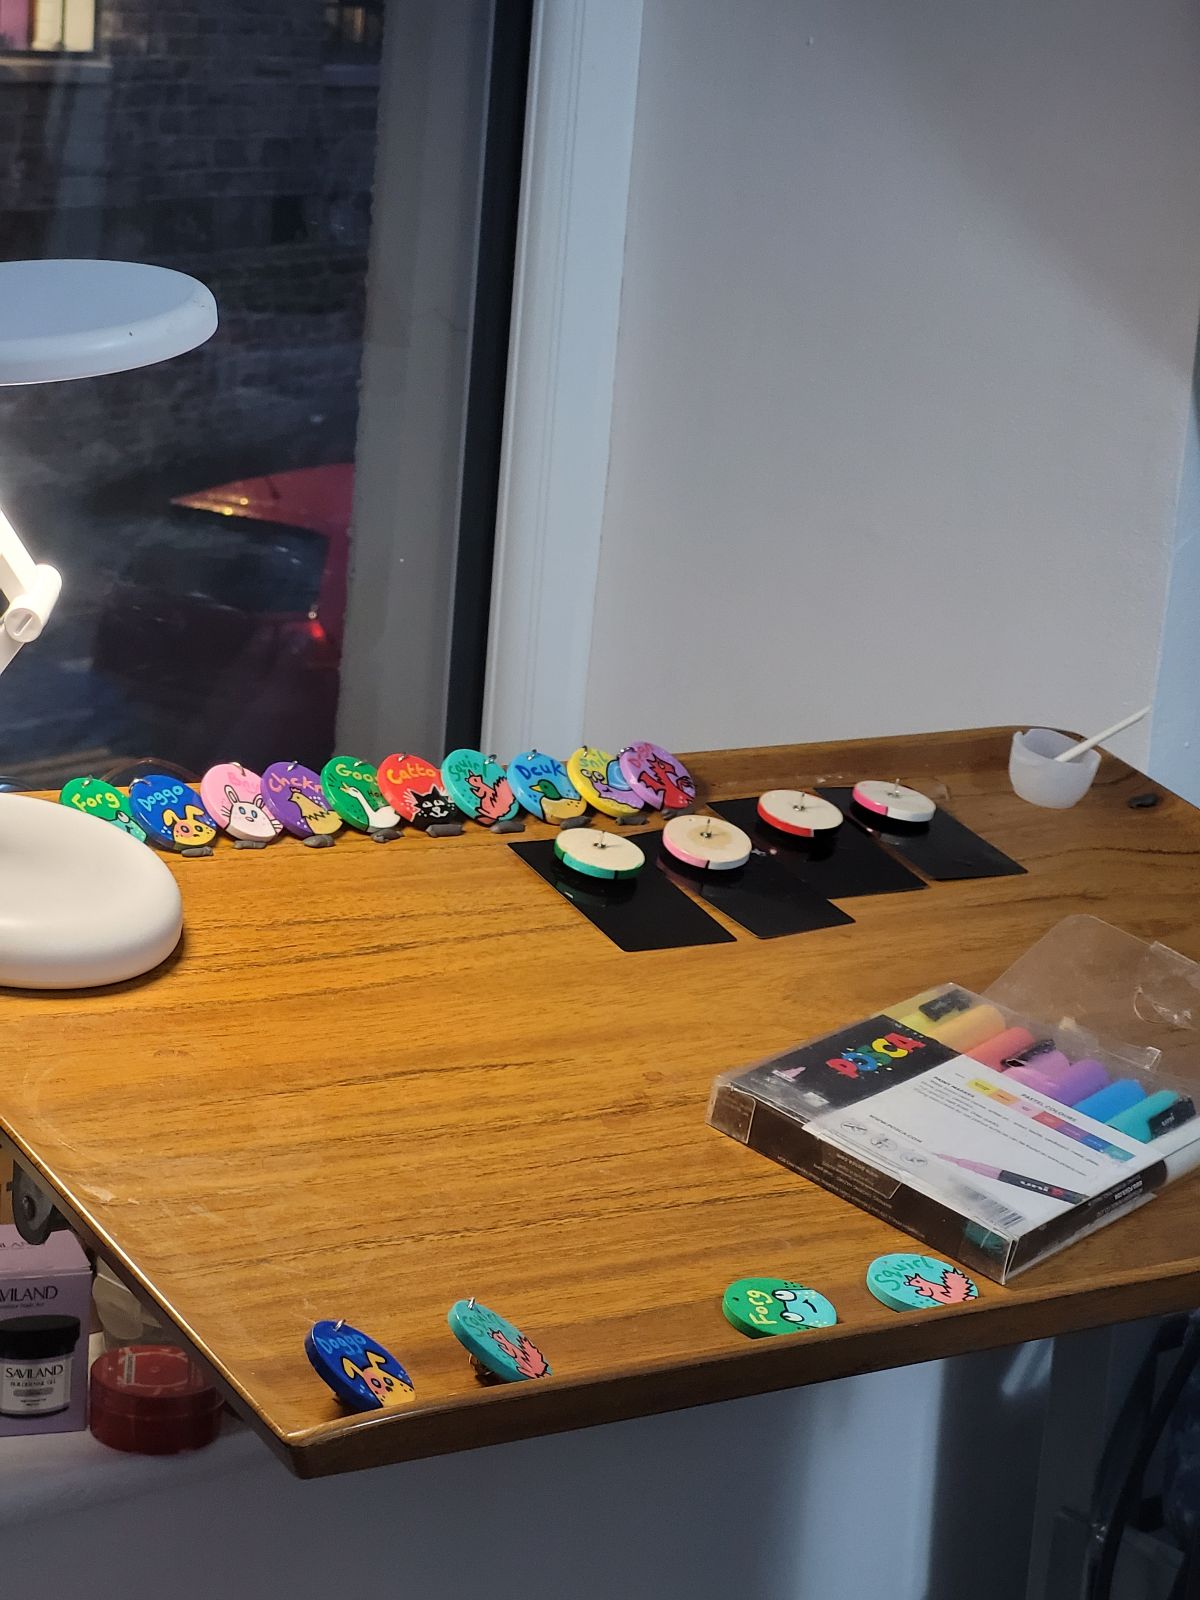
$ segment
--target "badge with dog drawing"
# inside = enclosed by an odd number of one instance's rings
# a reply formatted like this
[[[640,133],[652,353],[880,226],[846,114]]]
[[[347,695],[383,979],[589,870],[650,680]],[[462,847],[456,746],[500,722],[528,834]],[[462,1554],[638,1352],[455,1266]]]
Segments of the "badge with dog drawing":
[[[918,1253],[893,1253],[876,1258],[867,1270],[866,1283],[872,1295],[883,1304],[896,1311],[942,1308],[963,1304],[978,1298],[978,1287],[959,1267],[936,1258]]]
[[[281,825],[265,808],[262,791],[263,783],[261,775],[246,768],[239,762],[217,764],[210,768],[200,780],[200,796],[209,815],[235,839],[264,843],[274,839],[281,831]]]
[[[262,774],[263,802],[268,812],[293,837],[306,838],[316,835],[333,835],[342,828],[342,819],[328,805],[319,774],[294,760],[271,763]]]
[[[774,1278],[746,1278],[730,1284],[723,1293],[722,1310],[731,1325],[746,1336],[755,1338],[834,1326],[838,1320],[835,1308],[825,1296],[796,1282]]]
[[[64,785],[59,796],[60,803],[109,823],[143,842],[147,839],[145,830],[130,812],[132,808],[121,793],[106,782],[90,776],[73,779]]]
[[[357,1411],[398,1408],[412,1402],[416,1389],[406,1369],[380,1342],[342,1321],[323,1320],[315,1323],[305,1339],[305,1350],[312,1367],[344,1406]]]
[[[130,785],[129,800],[131,808],[147,835],[157,844],[166,849],[183,850],[211,845],[217,835],[217,824],[205,807],[199,793],[184,781],[169,774],[149,773],[136,777]]]
[[[384,798],[379,787],[376,767],[355,757],[335,755],[321,768],[321,781],[326,799],[331,808],[348,824],[359,831],[372,832],[398,827],[401,820],[394,809]]]
[[[583,816],[587,810],[587,803],[572,783],[565,762],[537,750],[519,752],[508,765],[508,776],[513,792],[524,809],[537,819],[556,825]]]
[[[633,816],[643,809],[643,802],[631,789],[622,772],[619,758],[595,747],[581,746],[567,760],[567,770],[572,782],[586,801],[601,813],[618,820]]]
[[[453,802],[469,817],[487,826],[516,817],[519,807],[505,768],[494,758],[473,749],[461,748],[448,753],[442,766],[441,773],[445,788]]]
[[[404,753],[394,753],[384,758],[378,769],[378,783],[385,800],[404,818],[420,828],[461,822],[461,813],[445,790],[440,769],[423,757]]]
[[[549,1376],[552,1370],[539,1348],[523,1333],[504,1318],[473,1299],[457,1301],[449,1310],[448,1320],[451,1331],[473,1358],[495,1378],[505,1382],[525,1381]]]

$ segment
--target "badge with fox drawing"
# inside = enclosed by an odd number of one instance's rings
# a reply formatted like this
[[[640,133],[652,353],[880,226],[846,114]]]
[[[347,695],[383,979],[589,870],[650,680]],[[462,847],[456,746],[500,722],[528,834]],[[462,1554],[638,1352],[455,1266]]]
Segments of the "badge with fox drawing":
[[[486,756],[477,750],[461,748],[448,753],[442,766],[441,775],[445,788],[453,802],[468,816],[486,826],[514,818],[520,809],[505,769],[494,757]]]

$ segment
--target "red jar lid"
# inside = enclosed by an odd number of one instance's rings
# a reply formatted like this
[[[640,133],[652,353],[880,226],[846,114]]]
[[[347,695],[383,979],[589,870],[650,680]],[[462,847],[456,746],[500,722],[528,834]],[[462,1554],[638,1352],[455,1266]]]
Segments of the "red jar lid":
[[[200,1448],[214,1441],[219,1431],[223,1401],[198,1365],[182,1350],[169,1346],[133,1345],[106,1352],[92,1365],[90,1379],[90,1429],[97,1438],[114,1449],[160,1456]]]

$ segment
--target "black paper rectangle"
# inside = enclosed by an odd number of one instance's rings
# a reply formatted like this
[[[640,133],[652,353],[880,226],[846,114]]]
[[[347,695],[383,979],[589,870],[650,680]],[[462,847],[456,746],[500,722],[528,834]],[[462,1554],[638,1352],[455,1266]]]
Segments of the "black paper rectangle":
[[[732,870],[701,872],[681,864],[662,848],[661,834],[645,834],[638,839],[647,856],[647,870],[656,867],[674,882],[691,889],[759,939],[788,936],[851,923],[854,919],[835,906],[804,880],[758,848],[743,867]]]
[[[508,846],[624,952],[637,952],[732,942],[736,938],[649,862],[635,878],[619,881],[595,880],[594,884],[583,875],[561,865],[554,853],[554,840],[546,839]],[[634,835],[645,849],[646,837],[656,848],[657,835]]]
[[[852,789],[845,787],[821,788],[817,792],[834,803],[866,833],[903,857],[927,877],[939,881],[963,880],[1024,874],[1027,869],[982,838],[951,814],[939,808],[928,825],[889,827],[886,818],[875,822],[860,814],[852,802]]]
[[[782,866],[796,873],[822,895],[832,900],[877,894],[926,889],[925,882],[862,831],[845,825],[811,840],[795,839],[765,825],[758,816],[756,798],[714,802],[711,809],[748,832],[757,848],[763,849]]]

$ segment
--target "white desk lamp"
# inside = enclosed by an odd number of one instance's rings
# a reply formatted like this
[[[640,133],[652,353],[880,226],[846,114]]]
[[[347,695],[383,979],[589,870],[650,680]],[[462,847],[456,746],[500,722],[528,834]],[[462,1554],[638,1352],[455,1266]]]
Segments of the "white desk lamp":
[[[173,951],[182,931],[182,903],[173,875],[150,848],[109,824],[63,806],[13,794],[0,794],[0,985],[34,988],[89,987],[128,979],[151,969]],[[217,327],[216,303],[208,289],[181,272],[118,261],[0,261],[0,385],[28,384],[98,376],[138,368],[184,353],[207,340]],[[0,619],[0,672],[42,632],[59,595],[61,580],[55,568],[36,563],[0,510],[0,589],[9,604]]]

